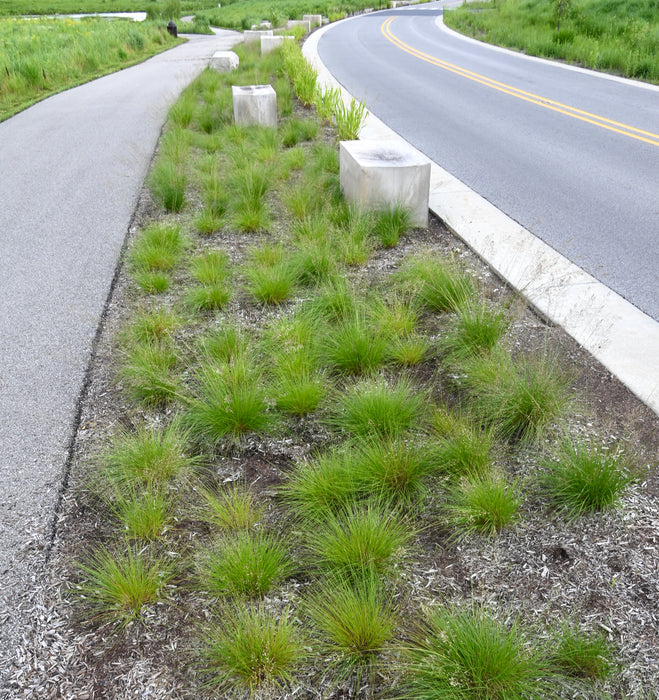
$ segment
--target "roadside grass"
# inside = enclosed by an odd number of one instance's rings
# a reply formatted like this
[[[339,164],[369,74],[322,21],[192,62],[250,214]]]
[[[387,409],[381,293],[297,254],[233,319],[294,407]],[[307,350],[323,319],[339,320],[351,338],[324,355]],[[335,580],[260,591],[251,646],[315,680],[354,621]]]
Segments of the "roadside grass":
[[[447,25],[461,32],[487,42],[520,50],[532,55],[564,60],[585,67],[652,82],[659,82],[659,50],[656,40],[659,22],[653,0],[623,0],[613,3],[602,0],[581,0],[577,3],[547,3],[540,0],[508,0],[504,2],[469,3],[446,12],[443,17]]]
[[[181,42],[168,34],[164,25],[148,22],[142,23],[88,19],[77,21],[66,19],[0,19],[0,34],[3,38],[0,48],[0,101],[0,122],[48,96],[134,64]],[[11,8],[4,3],[0,13],[10,12]],[[28,13],[36,11],[29,5]]]
[[[174,641],[181,637],[181,663],[195,670],[188,679],[196,698],[214,694],[282,697],[305,686],[366,698],[379,696],[481,698],[563,696],[603,697],[615,684],[617,646],[601,647],[597,638],[554,632],[553,656],[532,644],[539,616],[570,626],[553,607],[519,602],[518,616],[479,609],[480,591],[458,583],[445,563],[469,548],[488,560],[501,541],[557,520],[570,527],[575,506],[565,507],[547,478],[560,460],[551,447],[569,429],[574,404],[573,379],[552,349],[520,352],[505,296],[494,300],[462,261],[428,246],[428,235],[408,228],[403,213],[358,213],[336,193],[337,132],[325,123],[301,132],[314,113],[296,102],[278,130],[240,129],[222,119],[204,123],[196,115],[234,80],[287,80],[281,52],[274,52],[263,66],[253,50],[240,46],[241,68],[231,76],[203,73],[173,110],[160,151],[180,162],[186,176],[184,208],[146,223],[126,255],[126,290],[134,311],[118,335],[117,392],[126,415],[105,442],[90,492],[103,550],[80,568],[84,609],[92,621],[110,621],[130,636],[154,599]],[[156,591],[117,604],[109,552],[129,547],[129,554],[117,560],[127,575],[157,581]],[[166,273],[169,286],[156,298],[141,286],[136,270]],[[633,465],[624,458],[608,470],[623,479],[612,502],[623,502]],[[219,287],[228,292],[221,304],[191,304],[191,292]],[[556,511],[529,512],[526,490],[544,494]],[[268,216],[255,228],[237,216],[254,204]],[[348,256],[340,241],[351,239],[365,257]],[[202,231],[198,225],[201,211],[212,214],[213,225]],[[204,620],[199,629],[178,628],[179,620]]]

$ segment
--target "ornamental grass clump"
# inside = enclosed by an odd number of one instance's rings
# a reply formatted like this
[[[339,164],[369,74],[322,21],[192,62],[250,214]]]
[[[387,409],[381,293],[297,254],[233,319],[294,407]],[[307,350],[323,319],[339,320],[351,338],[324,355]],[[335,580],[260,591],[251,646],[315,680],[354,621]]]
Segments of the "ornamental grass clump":
[[[357,687],[364,673],[371,673],[393,639],[398,619],[398,611],[391,594],[387,592],[381,580],[376,575],[366,575],[355,580],[337,575],[324,580],[306,605],[307,612],[318,632],[319,640],[317,646],[341,679],[357,674]]]
[[[382,244],[386,248],[392,248],[398,245],[401,236],[408,232],[411,228],[411,212],[403,206],[399,205],[393,207],[377,213],[374,229]]]
[[[257,497],[250,488],[242,484],[232,484],[217,491],[204,490],[202,494],[204,503],[200,513],[201,518],[223,531],[234,531],[253,528],[262,519],[264,510],[262,506],[257,503]]]
[[[162,407],[173,402],[181,396],[182,386],[179,374],[179,359],[176,351],[171,342],[143,343],[135,344],[127,351],[119,369],[117,376],[129,397],[134,401],[146,407],[155,408]]]
[[[464,306],[473,296],[475,292],[472,280],[458,265],[455,261],[434,256],[418,256],[407,261],[396,276],[404,288],[409,289],[420,306],[434,312],[442,313],[455,311]]]
[[[259,692],[271,697],[273,692],[281,692],[292,683],[308,652],[301,634],[297,629],[288,611],[282,612],[268,608],[262,603],[235,602],[231,605],[220,609],[213,618],[207,630],[201,635],[200,666],[206,678],[207,686],[226,696],[235,695],[238,687],[253,696]]]
[[[613,654],[613,648],[603,631],[587,633],[574,626],[564,625],[555,641],[550,658],[560,671],[566,675],[589,680],[602,680],[610,676],[614,669]]]
[[[476,534],[491,537],[503,528],[511,525],[517,520],[521,504],[516,485],[508,482],[504,475],[496,473],[491,473],[480,476],[465,477],[449,488],[444,509],[444,516],[448,525],[454,529],[456,539]]]
[[[282,496],[292,511],[298,518],[310,522],[321,521],[332,513],[338,513],[361,497],[361,485],[355,475],[353,455],[345,448],[335,448],[308,462],[300,462],[289,475],[286,483],[281,489]]]
[[[265,433],[273,426],[273,417],[269,410],[269,403],[264,384],[262,371],[252,359],[240,358],[235,361],[224,365],[204,364],[197,371],[193,397],[189,402],[187,418],[193,433],[214,443],[218,442],[226,438],[237,440],[250,433]]]
[[[111,500],[109,506],[117,519],[124,534],[130,539],[139,539],[149,541],[153,541],[161,537],[172,520],[173,500],[171,493],[161,486],[150,485],[142,490],[128,489]]]
[[[426,480],[435,470],[424,449],[412,442],[399,438],[392,439],[368,439],[355,445],[351,451],[352,457],[354,478],[363,492],[377,497],[384,502],[389,502],[395,505],[407,505],[418,503],[426,491]]]
[[[135,550],[130,546],[124,546],[119,549],[111,550],[100,548],[76,565],[81,573],[83,580],[78,589],[91,621],[109,623],[122,629],[131,622],[141,620],[144,607],[156,602],[162,598],[164,588],[174,575],[174,567],[163,558],[150,554],[145,550]]]
[[[150,189],[156,201],[168,212],[176,213],[181,211],[185,206],[186,198],[187,176],[182,165],[165,158],[160,158],[153,167],[148,179]]]
[[[129,262],[133,273],[147,272],[165,272],[171,270],[180,260],[186,244],[185,238],[178,226],[166,224],[152,224],[143,230],[135,242],[129,253]]]
[[[286,543],[270,533],[245,529],[239,529],[220,538],[199,554],[197,565],[197,577],[200,588],[215,596],[263,597],[278,583],[282,581],[292,573],[293,569]]]
[[[195,466],[196,460],[188,454],[188,434],[181,426],[179,421],[174,421],[169,426],[154,428],[140,426],[133,431],[122,430],[113,439],[109,448],[102,457],[102,474],[105,480],[120,492],[146,488],[163,486],[171,482],[183,480]]]
[[[494,349],[508,328],[510,323],[505,310],[500,308],[494,308],[483,300],[466,302],[463,307],[459,308],[456,316],[452,321],[448,334],[441,339],[440,348],[446,355],[449,361],[456,361],[481,353],[486,353]]]
[[[586,440],[565,438],[560,444],[554,456],[545,460],[544,465],[545,472],[541,478],[541,484],[554,507],[566,513],[568,517],[575,518],[585,513],[602,511],[617,506],[623,493],[639,476],[634,472],[632,458],[624,449],[615,445],[601,445]]]
[[[349,504],[339,511],[326,514],[323,519],[309,524],[306,542],[312,558],[321,571],[351,578],[356,580],[365,576],[383,576],[392,571],[396,563],[402,556],[414,533],[411,527],[396,510],[391,509],[388,505],[371,500],[364,503]]]
[[[503,440],[528,442],[538,438],[551,425],[564,418],[573,403],[573,398],[570,389],[572,378],[560,365],[557,358],[549,354],[525,355],[514,360],[508,353],[499,351],[481,356],[476,356],[460,364],[460,368],[464,373],[463,382],[468,394],[468,403],[475,415],[494,431]]]
[[[253,251],[243,270],[248,294],[257,302],[266,305],[278,305],[288,300],[294,292],[296,283],[296,274],[293,266],[289,263],[284,246],[271,246]]]
[[[409,700],[429,700],[433,698],[444,700],[499,700],[512,699],[544,700],[560,696],[559,684],[555,683],[552,672],[543,660],[541,654],[530,646],[517,621],[504,625],[481,608],[463,610],[440,609],[432,612],[422,621],[405,651],[405,697]]]
[[[326,331],[320,344],[319,353],[320,361],[332,371],[349,375],[358,375],[371,373],[377,369],[383,362],[387,345],[385,337],[378,333],[364,312],[358,310]]]
[[[383,378],[362,380],[350,386],[334,403],[326,420],[329,426],[357,438],[397,438],[423,426],[427,399],[425,392],[414,387],[409,380],[402,378],[392,383]]]
[[[196,311],[209,311],[223,308],[231,298],[230,281],[230,272],[228,268],[228,256],[224,252],[212,250],[193,259],[190,264],[191,276],[199,283],[192,287],[186,295],[186,301],[191,308]]]

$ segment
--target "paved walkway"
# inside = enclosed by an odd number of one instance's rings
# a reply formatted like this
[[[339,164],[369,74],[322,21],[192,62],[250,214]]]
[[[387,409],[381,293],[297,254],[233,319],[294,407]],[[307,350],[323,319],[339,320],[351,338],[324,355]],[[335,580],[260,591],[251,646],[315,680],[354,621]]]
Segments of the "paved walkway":
[[[23,624],[20,612],[43,563],[90,355],[137,199],[168,109],[180,92],[204,67],[215,50],[230,49],[243,35],[222,30],[214,36],[195,36],[187,43],[135,66],[49,98],[0,125],[0,581],[0,686]]]

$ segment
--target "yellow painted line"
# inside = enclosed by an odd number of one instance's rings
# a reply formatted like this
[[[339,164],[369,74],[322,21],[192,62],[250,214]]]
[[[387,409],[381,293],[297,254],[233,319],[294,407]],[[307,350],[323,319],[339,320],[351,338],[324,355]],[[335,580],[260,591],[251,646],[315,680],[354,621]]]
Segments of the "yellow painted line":
[[[407,53],[426,62],[483,85],[525,101],[619,134],[659,147],[659,134],[647,131],[588,112],[520,89],[495,80],[443,60],[421,51],[402,41],[391,30],[391,25],[396,18],[392,17],[384,21],[381,27],[382,34],[397,47]]]

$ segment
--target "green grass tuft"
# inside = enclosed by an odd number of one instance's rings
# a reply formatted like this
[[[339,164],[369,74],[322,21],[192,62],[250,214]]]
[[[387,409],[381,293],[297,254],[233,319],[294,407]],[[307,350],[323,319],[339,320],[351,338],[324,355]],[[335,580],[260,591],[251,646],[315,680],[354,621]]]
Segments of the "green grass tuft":
[[[130,546],[113,552],[101,547],[85,560],[77,565],[83,576],[83,581],[79,589],[90,615],[90,619],[113,624],[121,628],[133,621],[141,619],[144,607],[159,600],[162,596],[164,586],[173,576],[173,567],[162,558],[158,558],[143,552],[134,552]]]
[[[296,671],[301,665],[307,654],[303,641],[288,613],[270,610],[263,605],[254,606],[243,603],[236,603],[216,616],[213,624],[203,636],[201,653],[203,658],[202,667],[207,677],[207,683],[219,693],[234,695],[237,688],[241,688],[253,696],[258,692],[270,693],[274,690],[281,690],[293,681]]]
[[[414,389],[410,382],[405,379],[400,379],[395,383],[389,383],[383,379],[361,381],[353,385],[342,394],[334,404],[332,412],[326,420],[330,426],[358,438],[395,438],[403,435],[422,425],[425,411],[426,396],[423,391]]]
[[[558,689],[552,688],[550,671],[545,667],[538,653],[530,649],[515,620],[507,627],[480,609],[464,610],[440,609],[426,617],[406,653],[407,661],[407,679],[405,696],[409,700],[429,700],[436,697],[445,700],[500,700],[516,698],[532,700],[546,700],[558,695]]]
[[[201,588],[216,596],[234,596],[261,597],[265,595],[278,583],[282,581],[292,573],[292,565],[285,543],[268,532],[253,532],[245,529],[241,529],[223,537],[201,553],[198,560],[197,575]]]
[[[554,458],[545,461],[545,473],[541,480],[542,485],[555,507],[565,512],[570,518],[575,518],[585,513],[601,511],[616,506],[624,490],[639,477],[632,471],[632,460],[623,450],[594,444],[583,440],[571,440],[566,438],[561,442]]]

